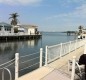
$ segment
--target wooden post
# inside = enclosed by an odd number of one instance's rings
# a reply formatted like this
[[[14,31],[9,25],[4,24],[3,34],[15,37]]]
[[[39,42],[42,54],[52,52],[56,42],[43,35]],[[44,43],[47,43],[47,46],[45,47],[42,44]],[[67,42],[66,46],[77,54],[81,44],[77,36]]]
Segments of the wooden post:
[[[42,58],[43,52],[43,48],[40,48],[40,63],[39,67],[42,67]]]
[[[18,70],[19,72],[19,53],[16,53],[15,56],[15,80],[17,80],[19,75]]]
[[[47,56],[48,58],[47,54],[48,54],[47,50],[48,46],[46,46],[45,58],[45,66],[47,66],[47,58],[48,60]]]
[[[71,80],[74,80],[75,74],[75,63],[76,61],[75,60],[76,56],[73,56],[72,65],[72,69],[71,76]]]

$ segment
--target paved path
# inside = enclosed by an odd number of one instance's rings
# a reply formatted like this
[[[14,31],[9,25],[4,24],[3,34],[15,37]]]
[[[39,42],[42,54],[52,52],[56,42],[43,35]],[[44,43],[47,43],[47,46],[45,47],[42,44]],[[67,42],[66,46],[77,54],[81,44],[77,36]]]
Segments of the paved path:
[[[69,77],[64,73],[58,70],[54,70],[51,72],[43,78],[40,80],[70,80],[70,77]]]
[[[84,48],[85,47],[82,47],[78,49],[77,50],[70,53],[71,54],[66,55],[63,57],[53,62],[47,66],[45,68],[45,66],[36,70],[25,75],[19,78],[18,80],[70,80],[70,78],[68,77],[71,77],[66,74],[68,74],[67,71],[67,63],[70,58],[71,60],[73,56],[77,56],[78,59],[80,55],[83,54]]]

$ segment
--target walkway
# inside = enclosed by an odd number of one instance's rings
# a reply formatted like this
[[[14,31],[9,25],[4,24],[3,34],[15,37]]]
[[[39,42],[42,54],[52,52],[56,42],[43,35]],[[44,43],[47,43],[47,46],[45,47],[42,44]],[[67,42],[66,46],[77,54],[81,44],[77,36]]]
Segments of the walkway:
[[[67,69],[67,63],[70,58],[71,60],[73,56],[77,56],[78,59],[80,55],[83,54],[84,48],[85,47],[82,47],[78,49],[77,50],[70,53],[71,54],[66,55],[63,57],[49,64],[47,65],[49,66],[45,66],[38,69],[23,76],[16,80],[70,80],[70,74]]]

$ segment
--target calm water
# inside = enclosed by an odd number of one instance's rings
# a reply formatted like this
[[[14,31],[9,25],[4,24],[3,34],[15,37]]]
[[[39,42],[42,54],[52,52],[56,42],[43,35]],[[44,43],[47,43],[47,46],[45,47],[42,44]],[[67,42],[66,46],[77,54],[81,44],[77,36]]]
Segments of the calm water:
[[[44,49],[46,45],[53,45],[58,44],[62,42],[66,42],[71,40],[75,40],[76,38],[76,36],[68,36],[64,33],[55,33],[45,32],[47,33],[42,33],[42,38],[38,40],[33,40],[21,41],[17,41],[13,42],[15,41],[11,42],[1,42],[0,45],[0,64],[9,60],[13,59],[15,57],[15,53],[20,53],[20,57],[21,56],[29,54],[36,52],[38,52],[41,47]]]
[[[52,33],[48,32],[44,33],[43,31],[42,36],[42,38],[41,38],[37,40],[38,39],[34,40],[20,41],[3,42],[0,42],[0,64],[1,64],[8,61],[12,59],[14,59],[15,55],[15,53],[19,53],[20,56],[22,56],[30,54],[37,52],[39,52],[40,48],[42,47],[44,50],[46,45],[47,45],[51,46],[49,45],[54,45],[65,42],[69,41],[74,40],[78,37],[76,36],[68,36],[64,33]],[[29,62],[28,62],[24,64],[20,64],[20,68],[21,69],[36,63],[39,62],[39,58],[33,61]],[[34,66],[22,71],[20,70],[19,73],[21,75],[22,75],[28,72],[29,71],[31,71],[39,67],[39,64],[38,64]],[[33,55],[24,59],[19,60],[22,61],[22,60],[25,61],[36,57],[39,56],[39,53],[35,55]],[[7,67],[11,70],[13,77],[14,80],[14,72],[15,68],[14,70],[14,65],[10,67]],[[6,80],[8,79],[9,80],[8,75],[9,76],[7,73],[5,79]],[[1,72],[3,71],[0,71],[0,76],[1,76]],[[1,80],[1,78],[0,79]]]

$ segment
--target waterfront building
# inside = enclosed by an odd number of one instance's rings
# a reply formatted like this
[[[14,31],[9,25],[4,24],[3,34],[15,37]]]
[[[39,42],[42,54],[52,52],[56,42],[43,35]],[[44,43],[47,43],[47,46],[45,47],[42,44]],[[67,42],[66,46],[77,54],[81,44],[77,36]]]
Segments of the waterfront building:
[[[7,34],[19,33],[23,34],[21,33],[26,33],[28,35],[32,35],[39,34],[38,27],[39,26],[31,25],[21,25],[19,24],[15,26],[9,24],[4,22],[1,22],[0,25],[0,35],[6,35],[4,34],[8,35]]]
[[[13,33],[14,32],[12,27],[13,26],[9,24],[4,22],[0,22],[0,35],[4,35],[9,33]]]
[[[41,34],[39,34],[38,27],[33,25],[18,25],[20,24],[13,26],[15,25],[11,25],[7,23],[3,22],[1,22],[0,25],[0,40],[7,40],[5,41],[10,40],[20,40],[31,39],[40,38]]]
[[[83,28],[85,27],[79,26],[78,37],[80,39],[85,38],[86,36],[86,29]]]
[[[25,32],[29,35],[32,35],[39,34],[38,27],[39,26],[31,25],[21,25],[20,27],[25,30],[23,31]]]

